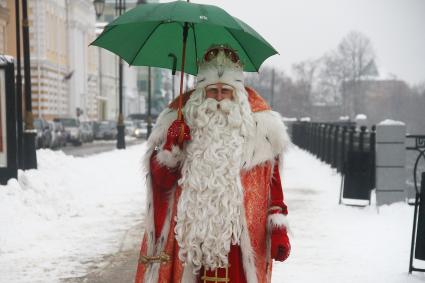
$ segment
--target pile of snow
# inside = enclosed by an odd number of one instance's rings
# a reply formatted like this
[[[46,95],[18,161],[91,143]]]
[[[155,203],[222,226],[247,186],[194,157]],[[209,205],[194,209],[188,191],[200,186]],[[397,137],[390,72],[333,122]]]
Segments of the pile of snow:
[[[282,117],[282,121],[285,122],[295,122],[299,120],[295,117]]]
[[[366,120],[367,118],[368,117],[364,114],[357,114],[355,118],[355,120]]]
[[[350,117],[348,116],[340,116],[339,119],[341,121],[349,121],[350,119]]]
[[[144,209],[143,190],[144,185],[140,163],[140,159],[145,149],[143,144],[120,151],[114,151],[84,158],[74,158],[59,151],[43,150],[37,151],[38,163],[38,170],[19,171],[18,181],[14,179],[10,180],[6,186],[0,186],[0,282],[59,282],[60,278],[65,278],[85,275],[90,264],[102,261],[102,257],[119,251],[124,233],[131,227],[141,222]]]
[[[382,121],[377,125],[400,125],[404,126],[405,124],[404,122],[400,121],[393,120],[389,119],[387,119]]]
[[[300,120],[302,122],[310,122],[311,120],[311,118],[309,117],[301,117]]]
[[[340,176],[336,171],[306,152],[296,147],[292,147],[285,157],[282,178],[286,202],[288,206],[290,223],[294,236],[291,240],[292,244],[292,250],[291,255],[285,263],[274,263],[272,283],[328,282],[335,283],[415,283],[424,282],[425,274],[421,273],[408,274],[413,214],[413,207],[403,202],[377,208],[374,201],[371,206],[362,208],[342,205],[338,205],[340,180]],[[424,262],[415,262],[416,267],[425,268]]]

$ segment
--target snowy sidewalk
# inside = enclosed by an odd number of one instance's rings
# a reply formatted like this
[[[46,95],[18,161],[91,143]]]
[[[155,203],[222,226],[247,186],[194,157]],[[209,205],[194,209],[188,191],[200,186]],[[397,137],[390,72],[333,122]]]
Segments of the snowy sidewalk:
[[[5,186],[0,186],[0,283],[26,283],[30,282],[51,283],[60,282],[64,279],[85,276],[89,270],[96,268],[101,269],[112,255],[124,251],[133,250],[138,244],[142,235],[140,229],[136,236],[127,234],[135,226],[141,226],[143,220],[144,202],[143,176],[140,161],[145,149],[143,145],[129,147],[122,151],[116,150],[84,158],[75,158],[62,153],[48,150],[37,150],[39,170],[19,171],[19,182],[12,180]]]
[[[144,206],[143,174],[140,170],[140,161],[145,145],[137,145],[122,151],[114,151],[84,158],[75,158],[47,150],[38,151],[39,170],[20,172],[20,181],[13,180],[0,188],[0,283],[26,283],[30,282],[51,283],[59,282],[110,283],[130,283],[136,265],[137,255],[141,238]],[[340,177],[333,170],[306,152],[294,147],[286,154],[283,182],[293,232],[291,257],[285,262],[274,264],[273,283],[307,283],[312,282],[325,283],[412,283],[425,282],[425,275],[416,273],[411,276],[407,274],[409,255],[413,207],[402,203],[381,207],[378,211],[375,206],[360,208],[338,205],[338,198]]]
[[[338,205],[340,177],[335,171],[306,152],[298,148],[292,148],[286,155],[283,177],[283,185],[293,233],[292,244],[292,254],[286,262],[274,264],[273,283],[323,282],[342,283],[390,283],[425,282],[425,274],[415,273],[409,276],[408,270],[413,212],[413,207],[403,203],[380,207],[378,212],[377,206],[362,208]]]

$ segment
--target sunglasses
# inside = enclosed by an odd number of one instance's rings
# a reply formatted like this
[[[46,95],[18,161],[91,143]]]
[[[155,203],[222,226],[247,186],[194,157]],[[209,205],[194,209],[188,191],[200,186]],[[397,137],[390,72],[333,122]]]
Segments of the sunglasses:
[[[220,51],[224,51],[223,52],[227,58],[228,58],[234,63],[238,63],[239,61],[240,60],[238,55],[232,49],[225,47],[221,46],[219,47],[215,47],[210,49],[205,53],[204,57],[204,61],[207,62],[208,62],[212,60],[217,57]]]

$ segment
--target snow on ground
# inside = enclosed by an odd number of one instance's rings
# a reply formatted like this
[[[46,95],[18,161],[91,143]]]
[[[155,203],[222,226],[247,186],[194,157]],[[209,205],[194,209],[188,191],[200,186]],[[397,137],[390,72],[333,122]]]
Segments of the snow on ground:
[[[64,278],[83,276],[91,266],[102,261],[103,257],[120,250],[125,232],[143,220],[144,202],[143,175],[140,170],[140,159],[145,149],[144,145],[137,145],[122,151],[114,151],[83,158],[76,158],[48,150],[38,150],[39,170],[19,171],[19,181],[11,180],[8,185],[0,187],[0,282],[15,283],[41,282],[54,283]],[[304,151],[294,147],[286,154],[283,183],[294,236],[292,240],[292,254],[285,263],[274,263],[273,283],[302,283],[306,282],[347,283],[410,283],[425,282],[425,275],[418,273],[407,275],[409,255],[413,207],[400,203],[382,207],[378,210],[374,205],[364,208],[338,205],[340,177],[336,172]]]
[[[340,177],[335,171],[306,152],[294,146],[286,155],[283,177],[283,185],[293,233],[292,242],[292,254],[285,263],[274,263],[273,283],[325,282],[340,283],[408,283],[425,282],[425,274],[415,273],[408,275],[408,271],[413,215],[413,207],[403,203],[398,203],[378,208],[373,204],[366,208],[338,205]],[[415,267],[424,267],[423,262],[418,262]]]
[[[141,221],[144,209],[143,192],[143,184],[140,161],[145,145],[130,147],[123,151],[117,150],[84,158],[74,158],[63,153],[46,150],[37,151],[39,170],[20,171],[18,179],[10,180],[7,186],[0,186],[0,282],[39,282],[48,283],[59,282],[61,278],[75,277],[85,275],[88,268],[94,263],[102,261],[102,257],[118,251],[122,248],[121,242],[127,230]]]

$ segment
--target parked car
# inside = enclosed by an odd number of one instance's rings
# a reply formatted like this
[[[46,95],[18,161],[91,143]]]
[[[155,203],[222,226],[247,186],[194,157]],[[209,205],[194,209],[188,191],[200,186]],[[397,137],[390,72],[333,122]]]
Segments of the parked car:
[[[36,147],[37,149],[42,148],[46,148],[50,147],[52,140],[52,134],[49,125],[47,121],[41,118],[37,118],[36,120],[35,118],[33,123],[35,128],[37,132],[36,140],[35,141]]]
[[[127,116],[127,120],[146,120],[147,116],[147,114],[143,113],[132,113]]]
[[[116,138],[117,133],[116,124],[115,125],[110,121],[102,121],[99,125],[98,130],[97,130],[95,135],[95,139],[104,139],[109,140],[107,139],[112,139]]]
[[[141,120],[135,120],[134,123],[135,126],[134,135],[137,138],[146,138],[147,136],[147,124],[145,121]]]
[[[148,115],[145,113],[132,113],[127,116],[126,120],[142,120],[147,122],[148,120]],[[155,122],[159,114],[153,113],[151,115],[151,119],[152,123],[156,123]]]
[[[63,125],[65,129],[68,134],[68,139],[67,141],[75,145],[81,145],[82,143],[81,134],[80,123],[78,119],[74,118],[55,118],[54,121],[57,122],[61,122]]]
[[[134,122],[131,120],[126,120],[125,122],[124,120],[125,127],[125,131],[126,135],[130,136],[134,136],[134,132],[136,128]]]
[[[83,122],[80,124],[81,138],[82,142],[93,142],[94,136],[93,129],[90,122]]]
[[[52,148],[56,148],[64,146],[66,146],[67,138],[68,138],[67,133],[64,128],[61,122],[49,121],[49,126],[51,130],[52,138],[50,147]]]
[[[116,138],[117,138],[118,131],[117,126],[117,122],[113,120],[110,120],[106,122],[110,123],[108,124],[110,125],[114,140]]]

